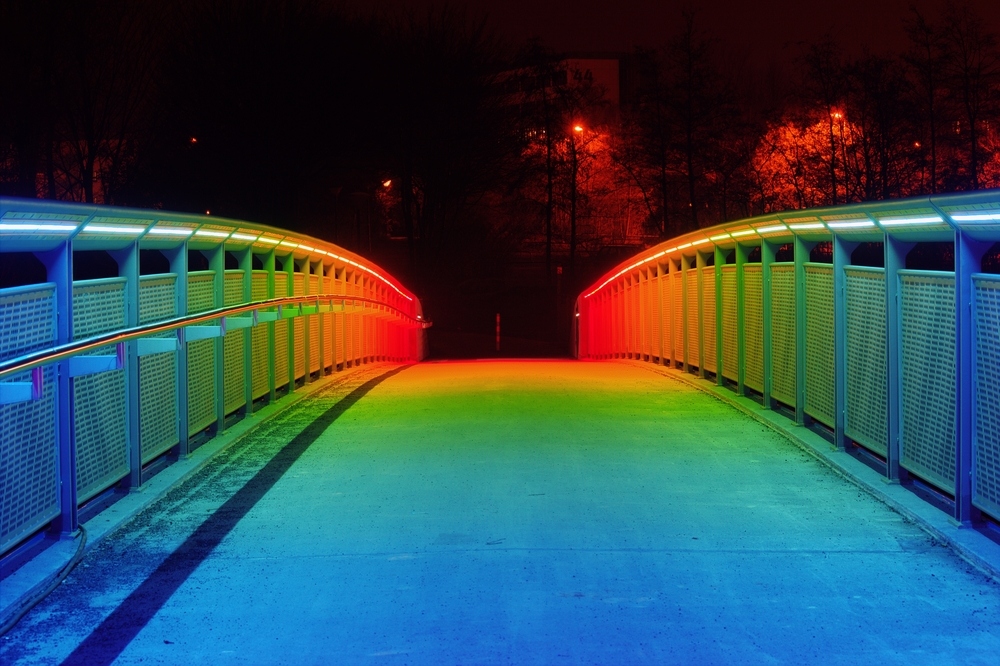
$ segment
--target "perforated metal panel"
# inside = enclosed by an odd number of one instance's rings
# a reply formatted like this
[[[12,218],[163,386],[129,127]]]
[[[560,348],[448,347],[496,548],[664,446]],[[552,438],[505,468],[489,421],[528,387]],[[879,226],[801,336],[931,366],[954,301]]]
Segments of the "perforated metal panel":
[[[626,332],[625,347],[625,352],[630,353],[635,350],[634,341],[634,335],[635,327],[632,315],[633,303],[633,287],[630,281],[626,285],[623,302],[624,312],[623,324]]]
[[[142,463],[146,463],[177,444],[179,440],[177,416],[177,353],[168,352],[139,357],[140,404],[139,409],[140,443]],[[146,324],[177,317],[176,296],[177,275],[141,276],[139,290],[139,323]],[[176,337],[176,332],[170,332],[157,337]]]
[[[305,325],[303,317],[297,317],[292,320],[293,324],[294,340],[294,366],[295,380],[305,376]],[[293,277],[293,283],[294,291],[292,295],[299,296],[305,295],[305,275],[301,273],[295,273]]]
[[[845,434],[859,444],[882,455],[887,452],[887,396],[886,301],[884,268],[845,267],[846,290],[847,400]]]
[[[735,265],[726,265],[721,267],[722,275],[722,318],[723,350],[722,375],[734,381],[738,381],[738,343],[737,280]]]
[[[763,308],[762,271],[761,263],[748,264],[744,264],[744,317],[743,328],[744,332],[745,370],[744,381],[745,385],[759,392],[763,391],[764,372],[763,357],[763,325],[762,312]]]
[[[835,427],[834,327],[833,278],[833,266],[826,264],[806,264],[805,269],[806,313],[806,325],[805,412],[821,423],[831,428]]]
[[[82,503],[115,483],[130,472],[125,413],[125,370],[117,370],[73,378],[73,408],[77,463],[77,500]],[[125,289],[126,280],[122,278],[106,279],[75,282],[73,286],[73,333],[76,340],[124,328],[126,324]],[[113,345],[96,349],[92,355],[114,355],[117,351]]]
[[[43,394],[41,399],[0,406],[0,553],[4,552],[59,515],[59,481],[55,407],[55,369],[50,366],[43,369]],[[47,283],[0,290],[0,360],[7,360],[54,345],[56,341],[54,284]],[[13,382],[31,382],[31,371],[26,371],[2,380]]]
[[[203,430],[216,421],[215,364],[215,339],[205,339],[187,344],[188,364],[188,435],[193,435]],[[214,305],[214,270],[188,273],[188,315],[212,309]]]
[[[900,271],[901,306],[902,404],[903,422],[900,445],[900,465],[947,492],[954,492],[956,450],[955,403],[955,295],[953,274],[927,271]]]
[[[703,331],[704,335],[704,359],[705,369],[712,372],[717,372],[716,325],[716,279],[714,266],[702,267],[702,311],[704,319]]]
[[[685,321],[687,344],[687,360],[689,365],[696,366],[700,364],[699,338],[699,327],[698,288],[697,281],[698,271],[695,267],[685,272],[687,309]]]
[[[794,263],[776,263],[771,265],[771,352],[772,398],[792,407],[796,407],[796,316]]]
[[[649,308],[651,327],[651,343],[650,347],[652,356],[659,358],[663,357],[662,342],[662,317],[660,309],[660,303],[661,277],[658,275],[652,278],[649,291]]]
[[[268,324],[261,324],[251,329],[251,355],[252,399],[257,399],[269,393],[269,386],[268,375],[269,371],[268,354]],[[268,299],[268,272],[263,270],[252,271],[252,299],[256,302]]]
[[[995,518],[1000,518],[1000,276],[976,276],[973,281],[975,294],[976,374],[976,451],[972,502],[979,508]]]
[[[340,364],[344,363],[346,359],[345,352],[345,318],[344,314],[334,312],[334,327],[336,363]]]
[[[289,347],[288,334],[288,320],[279,320],[274,323],[275,345],[275,383],[276,389],[285,386],[289,383],[288,360]],[[275,296],[288,296],[287,273],[275,273]]]
[[[684,310],[683,287],[683,274],[678,271],[671,274],[671,282],[673,306],[673,318],[672,322],[674,337],[674,360],[677,362],[683,362],[685,358],[684,353],[684,340],[685,326],[683,308]]]
[[[224,404],[226,414],[230,414],[246,404],[245,391],[245,366],[244,361],[246,329],[227,330],[224,340]],[[225,274],[224,289],[224,304],[228,306],[241,304],[245,302],[243,288],[244,273],[240,270],[227,270]]]

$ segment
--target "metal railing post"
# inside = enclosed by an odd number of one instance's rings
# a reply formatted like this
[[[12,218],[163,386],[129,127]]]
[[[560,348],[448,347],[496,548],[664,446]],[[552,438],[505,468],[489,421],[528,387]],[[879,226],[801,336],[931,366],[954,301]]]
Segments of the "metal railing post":
[[[898,482],[900,478],[900,451],[902,427],[902,352],[901,348],[902,334],[900,285],[898,272],[905,268],[906,255],[915,244],[900,241],[885,234],[884,249],[885,259],[886,315],[887,337],[887,370],[888,425],[886,477],[889,482]]]
[[[726,260],[726,254],[717,244],[714,248],[714,258],[715,302],[715,324],[716,362],[716,384],[721,387],[725,384],[723,373],[724,366],[723,327],[723,319],[722,296],[723,292],[722,279],[722,268]]]
[[[761,245],[762,301],[762,331],[763,391],[762,401],[764,409],[774,409],[775,403],[772,397],[773,383],[773,371],[772,364],[773,354],[772,343],[773,339],[772,312],[772,283],[771,266],[775,259],[777,244],[762,239]]]
[[[68,538],[78,529],[78,519],[76,473],[76,444],[74,428],[74,412],[72,385],[68,359],[57,363],[53,369],[56,374],[56,386],[54,406],[57,421],[58,471],[60,515],[51,528],[61,538]],[[46,267],[47,279],[55,284],[56,346],[73,341],[73,255],[72,240],[67,240],[49,252],[39,253],[38,257]]]
[[[976,241],[957,229],[955,237],[956,369],[956,461],[954,521],[961,525],[970,525],[977,517],[977,511],[972,505],[973,467],[973,453],[976,443],[976,338],[973,314],[975,305],[975,291],[972,275],[980,271],[982,258],[990,246],[990,242]]]
[[[735,248],[736,260],[736,287],[737,317],[737,342],[738,366],[737,395],[746,396],[745,378],[746,372],[746,341],[745,318],[746,309],[745,298],[745,283],[744,268],[749,256],[750,246],[737,243]]]
[[[253,414],[253,328],[243,329],[244,398],[245,402],[243,410],[244,415]],[[239,263],[239,268],[243,273],[242,281],[243,293],[242,297],[245,304],[253,301],[252,289],[253,285],[253,260],[252,247],[248,245],[246,249],[235,253]]]
[[[276,365],[275,322],[270,320],[267,324],[268,393],[269,397],[269,403],[274,403],[276,399]],[[273,249],[263,256],[262,260],[263,270],[267,270],[267,298],[275,298],[275,276],[276,254]]]
[[[175,393],[178,435],[179,440],[178,457],[182,459],[186,458],[189,452],[188,417],[188,352],[186,343],[181,342],[176,353],[176,389]],[[179,317],[187,314],[188,276],[188,244],[185,240],[179,247],[163,252],[170,264],[170,271],[177,276],[175,284],[175,311]]]
[[[128,487],[134,489],[140,488],[142,482],[141,433],[139,419],[140,401],[140,388],[139,365],[136,340],[131,340],[125,343],[125,365],[124,369],[126,446],[129,454],[129,466]],[[125,248],[109,253],[118,265],[119,276],[125,278],[125,326],[129,328],[139,326],[139,283],[140,273],[138,241],[134,241]]]
[[[690,369],[690,359],[691,351],[688,344],[688,327],[690,323],[691,313],[688,312],[688,284],[687,275],[689,268],[688,263],[688,259],[682,255],[680,258],[680,276],[681,291],[680,295],[681,301],[681,348],[683,356],[683,362],[682,369],[686,374]]]
[[[286,395],[294,392],[296,387],[295,368],[295,329],[293,320],[286,320],[286,331],[287,353],[286,360],[288,368],[288,381]],[[282,269],[286,274],[286,293],[282,296],[290,296],[294,295],[294,286],[295,262],[294,255],[290,254],[283,259]]]
[[[834,443],[836,448],[846,450],[848,443],[846,432],[847,402],[847,319],[846,296],[846,267],[850,265],[851,255],[857,244],[848,242],[837,236],[833,238],[833,285],[834,293],[833,300],[834,340],[834,381],[835,422]]]
[[[697,332],[698,348],[698,376],[703,379],[706,377],[705,369],[705,341],[704,318],[704,308],[703,297],[704,293],[703,274],[703,268],[707,266],[704,254],[701,252],[696,252],[695,259],[696,293],[697,305],[696,309],[698,318]]]
[[[806,343],[807,313],[808,303],[806,297],[806,279],[805,264],[815,243],[805,241],[799,236],[795,236],[794,245],[794,264],[795,278],[794,282],[795,296],[795,328],[796,342],[795,351],[796,365],[795,424],[800,425],[805,424],[806,376],[807,350]]]
[[[225,395],[224,388],[225,378],[224,367],[225,359],[224,336],[218,336],[211,341],[214,347],[214,388],[216,404],[216,417],[215,432],[222,433],[225,429]],[[223,307],[225,303],[225,246],[221,244],[209,250],[203,252],[209,260],[209,269],[213,271],[213,308]]]

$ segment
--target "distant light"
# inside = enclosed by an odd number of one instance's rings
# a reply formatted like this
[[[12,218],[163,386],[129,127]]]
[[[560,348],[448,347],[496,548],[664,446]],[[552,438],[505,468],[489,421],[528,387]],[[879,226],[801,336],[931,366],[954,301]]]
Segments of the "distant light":
[[[199,141],[198,140],[197,138],[192,136],[193,137],[190,137],[189,141],[191,144],[195,144]]]
[[[921,146],[921,142],[918,141],[914,143],[914,147],[916,148],[920,148]]]
[[[843,119],[843,115],[840,111],[835,111],[831,114],[834,119],[838,120]]]
[[[574,125],[573,130],[578,133],[582,133],[584,129],[582,125],[576,124],[578,125]]]
[[[206,209],[205,213],[206,215],[210,215],[211,213],[211,211],[207,209]]]
[[[391,187],[392,181],[391,179],[388,179],[384,181],[383,180],[382,184],[384,188],[388,188]]]
[[[579,317],[580,315],[580,313],[578,312],[574,314],[576,315],[574,316]]]
[[[415,317],[419,320],[422,319],[422,315],[418,315]]]

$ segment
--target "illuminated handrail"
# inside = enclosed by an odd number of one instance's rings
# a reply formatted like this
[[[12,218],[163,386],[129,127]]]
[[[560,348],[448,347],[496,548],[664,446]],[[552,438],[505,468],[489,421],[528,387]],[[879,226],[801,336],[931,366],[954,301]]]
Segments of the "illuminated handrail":
[[[1000,363],[1000,275],[984,273],[984,259],[1000,241],[1000,190],[985,191],[775,213],[695,231],[648,248],[610,270],[577,296],[574,354],[587,359],[628,358],[655,362],[698,375],[790,417],[795,424],[824,426],[837,447],[854,452],[884,472],[888,480],[919,483],[940,493],[956,521],[967,524],[983,518],[1000,523],[1000,404],[993,382]],[[907,254],[920,242],[947,242],[953,245],[954,270],[907,270]],[[882,243],[881,268],[853,266],[854,251],[863,243]],[[820,243],[829,243],[828,263],[811,263],[810,252]],[[781,248],[791,248],[790,258],[778,261]]]
[[[338,301],[346,307],[347,302],[367,303],[387,308],[414,325],[423,328],[430,328],[433,324],[413,317],[393,306],[378,300],[353,296],[324,294],[275,298],[252,303],[225,307],[190,315],[125,329],[76,341],[0,362],[0,378],[66,359],[106,346],[139,339],[244,312],[253,312],[270,307],[328,302],[331,306]]]
[[[624,261],[601,277],[583,292],[583,297],[589,298],[619,277],[657,259],[670,259],[714,246],[731,247],[735,244],[796,238],[841,237],[853,240],[880,240],[884,236],[917,242],[941,240],[951,240],[955,232],[963,232],[987,238],[1000,236],[1000,189],[964,194],[944,195],[781,212],[729,222],[691,232],[659,244]]]
[[[0,290],[3,321],[0,338],[0,417],[4,422],[2,446],[11,469],[23,470],[9,483],[0,512],[0,568],[5,568],[49,533],[70,534],[77,528],[80,511],[99,511],[108,495],[141,486],[149,476],[244,418],[325,375],[370,362],[415,362],[426,354],[426,321],[418,298],[377,264],[326,241],[265,225],[201,215],[0,197],[0,257],[13,252],[32,253],[45,270],[45,281]],[[117,264],[118,278],[74,281],[77,251],[106,251]],[[139,268],[143,250],[161,251],[164,272],[144,276]],[[208,270],[191,270],[188,257],[202,252]]]

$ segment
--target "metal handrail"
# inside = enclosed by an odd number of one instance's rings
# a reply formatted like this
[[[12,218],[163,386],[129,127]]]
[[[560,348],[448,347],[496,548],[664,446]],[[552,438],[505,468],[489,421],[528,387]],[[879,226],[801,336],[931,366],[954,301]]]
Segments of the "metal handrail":
[[[324,302],[345,304],[349,301],[379,305],[397,314],[400,318],[423,328],[430,328],[432,323],[411,316],[405,312],[383,301],[358,296],[344,295],[308,295],[281,297],[245,304],[224,307],[162,321],[119,330],[41,350],[0,363],[0,379],[13,374],[19,373],[85,353],[94,349],[184,328],[239,313],[255,311],[266,308],[300,304],[317,304]]]

